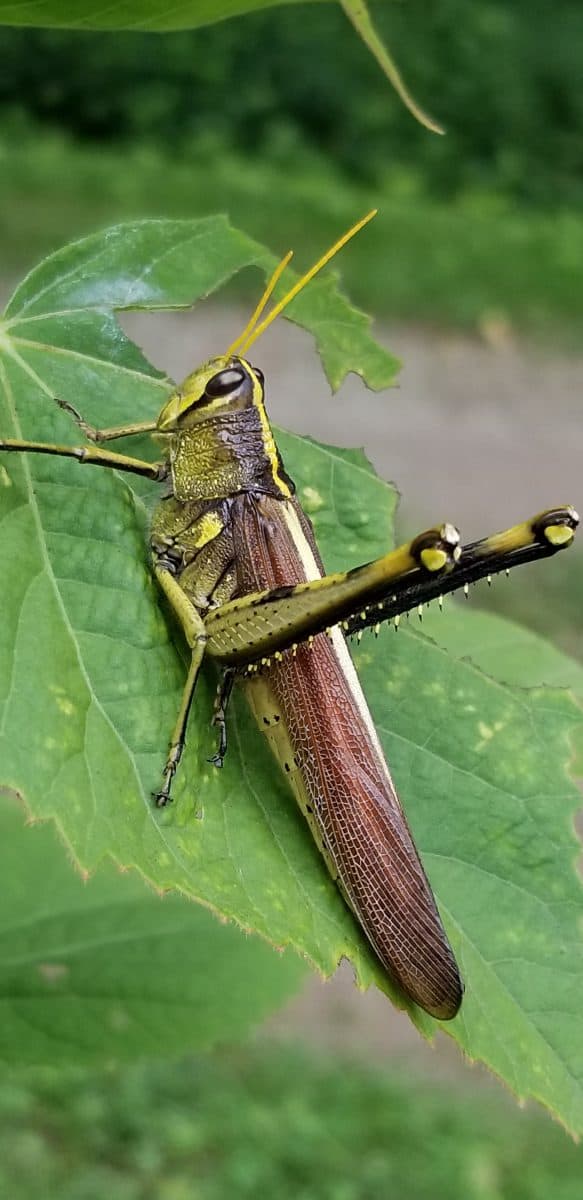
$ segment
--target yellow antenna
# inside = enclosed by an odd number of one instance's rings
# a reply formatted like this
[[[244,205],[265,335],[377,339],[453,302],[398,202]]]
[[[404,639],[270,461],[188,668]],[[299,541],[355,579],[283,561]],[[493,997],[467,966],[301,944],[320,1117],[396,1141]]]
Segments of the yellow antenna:
[[[226,356],[231,356],[239,346],[243,344],[252,331],[273,292],[278,281],[293,255],[293,250],[290,250],[280,262],[273,273],[257,306],[243,331],[230,346],[226,352]]]
[[[272,309],[258,326],[256,322],[264,307],[291,254],[284,259],[273,276],[259,305],[244,332],[236,341],[233,346],[239,348],[241,353],[246,353],[250,347],[261,335],[272,322],[295,297],[312,279],[343,247],[358,232],[377,214],[378,209],[373,209],[352,227],[304,274]],[[232,353],[232,346],[228,352]]]

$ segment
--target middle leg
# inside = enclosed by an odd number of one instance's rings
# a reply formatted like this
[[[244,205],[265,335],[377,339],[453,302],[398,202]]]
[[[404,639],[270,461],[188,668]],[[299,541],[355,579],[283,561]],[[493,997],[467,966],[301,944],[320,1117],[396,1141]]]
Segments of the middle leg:
[[[188,719],[198,676],[205,652],[207,637],[203,620],[169,570],[156,566],[155,571],[156,578],[180,624],[191,652],[191,660],[179,711],[172,735],[169,752],[164,772],[162,787],[155,797],[157,807],[165,807],[170,801],[171,786],[184,749]]]

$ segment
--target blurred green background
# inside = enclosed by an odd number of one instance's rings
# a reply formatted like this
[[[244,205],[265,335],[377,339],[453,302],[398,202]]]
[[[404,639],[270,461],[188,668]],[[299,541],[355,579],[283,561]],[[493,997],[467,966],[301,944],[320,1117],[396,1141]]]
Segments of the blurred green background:
[[[429,136],[396,101],[373,59],[335,5],[294,6],[236,19],[192,33],[170,35],[98,34],[2,29],[0,36],[0,235],[4,262],[19,267],[67,238],[124,215],[191,215],[227,208],[234,222],[278,246],[301,245],[307,257],[374,201],[382,213],[370,235],[356,242],[341,266],[351,290],[376,313],[475,327],[492,308],[523,328],[568,333],[578,329],[583,238],[583,95],[580,85],[583,12],[575,0],[540,0],[534,17],[528,0],[502,0],[413,0],[375,7],[375,16],[417,98],[445,125],[447,137]]]
[[[189,1058],[179,1064],[138,1065],[121,1072],[40,1076],[34,1081],[0,1082],[0,1187],[13,1200],[186,1200],[254,1200],[260,1195],[287,1200],[440,1200],[549,1200],[580,1200],[582,1154],[558,1127],[540,1114],[517,1113],[508,1095],[488,1096],[477,1102],[469,1089],[433,1088],[404,1072],[373,1071],[351,1060],[330,1061],[269,1043],[258,1047],[231,1049],[205,1059]]]
[[[577,348],[582,327],[583,197],[583,8],[571,0],[504,3],[500,0],[413,0],[378,7],[375,17],[418,100],[446,126],[446,138],[431,136],[406,114],[340,10],[330,4],[278,9],[199,31],[168,36],[74,34],[1,29],[0,42],[0,288],[64,241],[122,218],[228,212],[234,222],[281,252],[294,244],[306,263],[373,203],[382,210],[376,222],[342,259],[342,273],[351,294],[414,354],[430,344],[442,356],[476,352],[476,371],[504,371],[516,355],[537,373],[537,353],[572,382],[572,400],[558,410],[550,393],[541,418],[543,450],[545,428],[583,450],[577,390],[583,379]],[[527,1200],[580,1197],[583,1157],[558,1128],[539,1114],[519,1112],[499,1089],[482,1089],[476,1073],[424,1084],[382,1067],[312,1049],[289,1049],[302,1024],[292,1015],[286,1036],[178,1064],[153,1064],[102,1073],[40,1074],[4,1080],[0,1086],[0,1186],[4,1196],[74,1200],[252,1196],[262,1187],[272,1195],[348,1200],[382,1196]],[[480,601],[525,620],[580,656],[583,557],[574,553],[509,589],[495,589]],[[534,474],[527,414],[515,452]],[[229,303],[254,297],[256,280],[241,280]],[[492,491],[505,492],[492,464]],[[582,498],[542,495],[542,503]],[[350,1012],[342,1036],[350,1049]],[[486,496],[481,532],[489,528]]]

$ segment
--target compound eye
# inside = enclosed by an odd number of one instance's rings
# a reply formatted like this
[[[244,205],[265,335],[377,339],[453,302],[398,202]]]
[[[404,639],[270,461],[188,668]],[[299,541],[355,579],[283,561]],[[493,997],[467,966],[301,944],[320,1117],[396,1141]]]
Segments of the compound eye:
[[[263,372],[259,368],[253,367],[254,374],[258,379],[261,385],[263,386],[265,382],[265,377]]]
[[[244,370],[240,367],[230,367],[219,372],[208,380],[205,390],[206,395],[212,398],[217,398],[225,396],[234,391],[243,383],[246,377]]]

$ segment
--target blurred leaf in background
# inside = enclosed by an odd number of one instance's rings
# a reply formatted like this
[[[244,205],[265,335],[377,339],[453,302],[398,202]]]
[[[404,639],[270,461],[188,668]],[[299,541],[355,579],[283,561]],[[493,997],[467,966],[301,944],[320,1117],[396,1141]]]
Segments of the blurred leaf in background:
[[[356,176],[376,186],[410,171],[418,189],[438,198],[493,189],[497,195],[536,205],[576,204],[583,196],[583,98],[580,86],[580,48],[583,43],[583,12],[576,0],[540,0],[534,13],[528,0],[478,0],[469,7],[463,0],[411,0],[406,4],[376,4],[375,19],[406,62],[416,89],[430,101],[447,129],[447,138],[429,137],[391,95],[375,63],[334,4],[292,4],[195,30],[157,36],[136,32],[111,34],[3,29],[0,44],[0,101],[5,111],[12,106],[83,139],[123,143],[142,140],[188,158],[198,139],[220,138],[225,148],[286,161],[304,148],[322,155],[352,179]]]
[[[199,215],[225,209],[240,226],[284,249],[302,243],[309,258],[327,239],[331,221],[344,226],[375,203],[382,215],[367,244],[355,245],[345,276],[356,299],[380,313],[480,328],[487,313],[498,312],[511,325],[567,338],[581,327],[580,264],[583,259],[581,101],[578,47],[583,36],[583,13],[573,0],[530,6],[523,0],[510,7],[501,0],[414,0],[375,6],[374,18],[406,68],[412,87],[445,124],[448,136],[439,139],[417,125],[388,89],[380,71],[336,4],[289,5],[177,34],[98,34],[3,28],[0,40],[0,149],[3,183],[0,199],[0,246],[5,262],[17,267],[72,236],[122,217]]]

